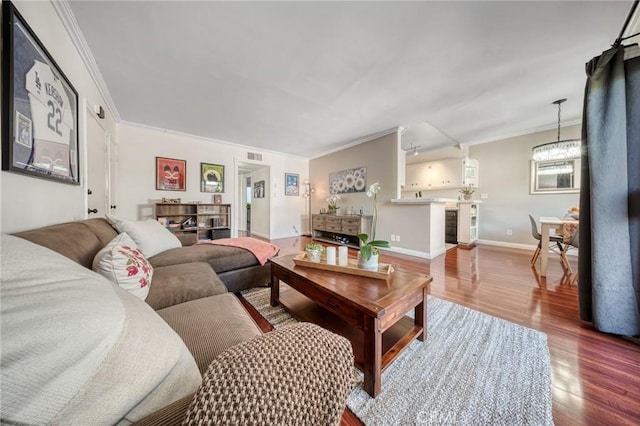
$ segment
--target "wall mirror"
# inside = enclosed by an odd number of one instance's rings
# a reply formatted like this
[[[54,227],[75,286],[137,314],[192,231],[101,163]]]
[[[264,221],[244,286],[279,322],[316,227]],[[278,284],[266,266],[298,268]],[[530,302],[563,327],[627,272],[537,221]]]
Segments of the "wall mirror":
[[[580,139],[561,140],[560,136],[561,126],[561,105],[568,99],[560,99],[553,102],[558,108],[557,141],[539,145],[532,148],[533,157],[531,161],[530,194],[573,193],[578,193],[580,186],[580,160],[582,145]]]
[[[574,193],[580,192],[580,167],[581,160],[578,158],[569,159],[542,161],[531,160],[531,176],[530,180],[531,184],[530,190],[530,194]]]

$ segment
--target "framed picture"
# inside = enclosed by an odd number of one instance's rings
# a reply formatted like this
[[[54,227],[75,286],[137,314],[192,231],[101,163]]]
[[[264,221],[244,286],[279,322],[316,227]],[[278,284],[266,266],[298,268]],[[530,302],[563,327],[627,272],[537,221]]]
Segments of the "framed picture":
[[[200,176],[201,180],[200,185],[200,191],[210,193],[224,193],[224,165],[219,165],[204,163],[200,163],[201,167],[201,171]]]
[[[2,76],[2,170],[10,171],[76,185],[80,184],[79,163],[78,108],[78,94],[67,78],[24,19],[10,1],[3,1],[2,6],[2,37],[3,43]]]
[[[285,173],[285,196],[299,196],[299,175],[297,174]]]
[[[220,194],[216,194],[212,195],[212,200],[214,204],[221,204],[222,202],[222,195]]]
[[[254,198],[264,198],[265,196],[265,182],[266,181],[263,180],[256,182],[254,184]]]
[[[181,202],[181,198],[167,198],[163,197],[162,199],[162,203],[175,204],[180,204]]]
[[[366,192],[366,167],[362,167],[354,168],[332,173],[329,174],[329,190],[330,194],[353,193],[362,192]]]
[[[158,157],[156,157],[156,190],[177,191],[186,191],[186,160],[182,160]]]

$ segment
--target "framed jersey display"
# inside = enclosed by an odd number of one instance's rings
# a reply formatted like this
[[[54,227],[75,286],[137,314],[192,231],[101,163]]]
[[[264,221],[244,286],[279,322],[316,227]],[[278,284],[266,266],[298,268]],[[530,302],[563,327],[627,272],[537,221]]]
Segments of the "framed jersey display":
[[[2,169],[71,184],[79,184],[78,95],[72,85],[11,2],[3,0],[2,5],[3,56],[2,69],[2,126]]]

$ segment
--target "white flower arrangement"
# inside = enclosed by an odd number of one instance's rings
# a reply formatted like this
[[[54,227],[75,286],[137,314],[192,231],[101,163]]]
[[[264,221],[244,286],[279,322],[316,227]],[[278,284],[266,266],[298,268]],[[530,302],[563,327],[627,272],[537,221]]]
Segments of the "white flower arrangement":
[[[382,240],[375,240],[377,217],[377,193],[382,189],[378,181],[369,186],[366,192],[367,196],[374,198],[374,203],[372,225],[372,230],[371,241],[367,234],[357,234],[362,244],[359,250],[361,256],[368,261],[373,254],[379,253],[377,247],[390,247],[389,242]]]
[[[375,197],[376,195],[380,189],[381,188],[379,182],[374,182],[376,183],[371,184],[367,190],[366,193],[368,197],[372,197],[373,196],[375,200]]]
[[[341,199],[342,198],[338,195],[334,194],[328,197],[327,196],[326,202],[327,200],[329,210],[336,210],[339,208],[337,204]]]
[[[372,225],[372,235],[370,239],[375,240],[376,229],[377,219],[377,194],[381,188],[379,182],[374,182],[376,183],[371,184],[367,190],[366,193],[368,197],[374,197],[374,205]]]

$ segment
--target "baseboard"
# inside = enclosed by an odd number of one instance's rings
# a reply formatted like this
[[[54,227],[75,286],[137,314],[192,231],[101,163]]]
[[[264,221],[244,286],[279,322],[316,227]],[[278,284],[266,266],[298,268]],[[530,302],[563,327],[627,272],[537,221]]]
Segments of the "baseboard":
[[[538,245],[533,245],[517,243],[510,243],[501,241],[487,240],[477,240],[477,244],[493,246],[501,247],[518,249],[530,251],[535,251]],[[571,256],[578,256],[578,250],[572,247],[567,251],[566,255]]]
[[[500,241],[479,239],[476,243],[478,244],[485,245],[502,247],[518,249],[531,251],[535,251],[538,245],[533,245],[517,243],[512,243]]]
[[[270,235],[251,231],[250,234],[250,235],[254,235],[261,238],[268,240],[272,240],[271,239]]]
[[[396,253],[403,254],[425,259],[432,259],[446,253],[446,249],[439,250],[432,253],[409,249],[399,247],[395,247],[391,246],[393,247],[380,249],[382,251],[388,251]]]

